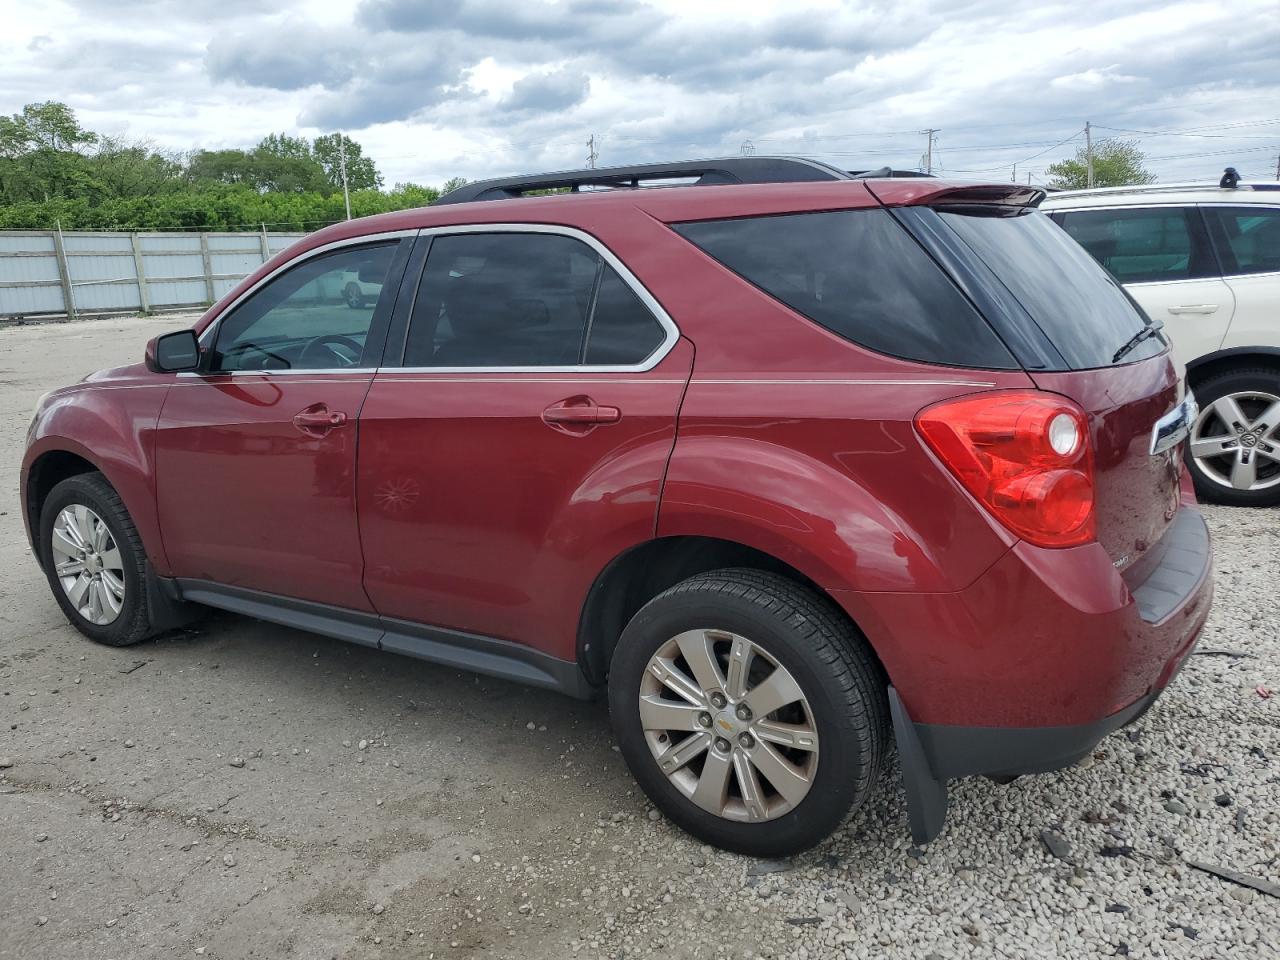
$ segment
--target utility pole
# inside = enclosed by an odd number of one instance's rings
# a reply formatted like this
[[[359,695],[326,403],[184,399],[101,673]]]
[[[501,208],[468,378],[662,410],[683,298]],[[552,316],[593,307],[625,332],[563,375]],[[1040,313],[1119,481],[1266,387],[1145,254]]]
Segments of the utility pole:
[[[1091,123],[1086,121],[1085,127],[1086,149],[1087,183],[1087,188],[1091,189],[1095,186],[1094,166],[1091,133]]]
[[[1011,182],[1016,183],[1017,181],[1017,171],[1016,169],[1017,165],[1016,162],[1013,166],[1012,171]]]
[[[1280,155],[1277,156],[1276,173],[1276,180],[1280,183]]]
[[[588,151],[587,162],[590,169],[596,169],[596,162],[598,158],[598,154],[595,147],[595,136],[593,132],[587,141]]]
[[[927,146],[925,158],[925,173],[932,174],[932,156],[936,134],[941,130],[934,128],[930,128],[920,132],[927,136]]]
[[[345,157],[345,135],[339,132],[339,158],[342,183],[344,198],[345,211],[347,220],[351,220],[351,213]]]

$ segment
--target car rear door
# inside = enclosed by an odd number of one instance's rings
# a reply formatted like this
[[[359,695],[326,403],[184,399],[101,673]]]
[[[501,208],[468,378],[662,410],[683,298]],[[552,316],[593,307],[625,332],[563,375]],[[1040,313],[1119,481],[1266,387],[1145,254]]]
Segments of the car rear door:
[[[1180,373],[1191,360],[1220,348],[1236,307],[1234,295],[1222,278],[1199,210],[1195,205],[1095,208],[1055,213],[1054,219],[1122,284],[1153,320],[1164,323]]]
[[[1280,346],[1280,205],[1206,205],[1200,207],[1208,220],[1215,247],[1221,260],[1226,283],[1232,291],[1236,305],[1230,328],[1222,346]]]
[[[355,507],[356,431],[360,409],[381,356],[394,298],[412,240],[396,236],[355,242],[307,253],[224,312],[206,335],[206,370],[178,376],[164,403],[156,433],[157,507],[166,551],[176,577],[368,611],[371,607],[361,585],[363,567]],[[380,294],[354,307],[343,300],[343,276],[358,271]],[[196,584],[187,590],[194,599],[209,586]]]
[[[392,332],[386,367],[378,371],[362,411],[358,493],[366,591],[389,626],[383,646],[410,652],[433,641],[410,624],[527,643],[558,658],[573,660],[580,607],[596,575],[618,552],[653,535],[662,477],[674,440],[678,409],[692,366],[692,347],[621,262],[592,237],[564,227],[455,228],[435,233],[419,283],[405,277],[405,330]]]

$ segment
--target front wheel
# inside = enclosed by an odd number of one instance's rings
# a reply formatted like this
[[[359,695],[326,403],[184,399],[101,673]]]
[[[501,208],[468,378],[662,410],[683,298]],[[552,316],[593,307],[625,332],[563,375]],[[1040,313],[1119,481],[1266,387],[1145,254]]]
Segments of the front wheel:
[[[57,484],[46,498],[40,513],[40,555],[52,592],[63,612],[79,631],[95,641],[114,646],[125,646],[141,641],[153,632],[145,585],[146,559],[135,526],[115,491],[99,472],[74,476]]]
[[[1202,410],[1187,441],[1187,460],[1199,498],[1211,502],[1241,506],[1267,506],[1280,504],[1280,371],[1264,368],[1227,371],[1196,385],[1195,394]]]
[[[610,712],[623,756],[646,794],[674,822],[701,840],[732,851],[758,856],[787,856],[822,840],[867,799],[878,778],[888,745],[888,713],[884,678],[865,641],[830,602],[785,577],[753,570],[729,569],[691,577],[648,602],[628,624],[613,655],[609,679]]]

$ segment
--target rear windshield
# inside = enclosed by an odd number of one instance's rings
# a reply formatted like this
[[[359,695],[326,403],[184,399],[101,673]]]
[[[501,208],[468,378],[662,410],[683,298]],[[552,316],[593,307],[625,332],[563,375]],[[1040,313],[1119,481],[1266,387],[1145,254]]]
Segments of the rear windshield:
[[[1045,215],[1031,210],[1012,215],[993,215],[992,211],[964,210],[949,212],[940,207],[939,216],[968,245],[1019,302],[1063,358],[1067,369],[1088,369],[1141,360],[1157,355],[1167,346],[1161,336],[1152,336],[1124,351],[1125,345],[1148,324],[1146,318],[1118,283],[1082,247]]]
[[[976,309],[910,234],[884,209],[863,210],[755,217],[676,224],[674,229],[719,262],[807,318],[839,336],[872,350],[906,359],[957,366],[1003,369],[1017,368],[1017,362]]]

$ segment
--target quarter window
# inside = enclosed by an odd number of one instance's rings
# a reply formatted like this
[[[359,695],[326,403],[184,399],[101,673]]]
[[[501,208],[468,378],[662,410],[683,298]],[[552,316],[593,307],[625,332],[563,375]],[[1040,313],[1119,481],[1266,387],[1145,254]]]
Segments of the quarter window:
[[[1208,276],[1214,273],[1209,256],[1189,216],[1194,217],[1194,210],[1163,208],[1075,211],[1064,214],[1062,224],[1066,232],[1122,283],[1173,281]]]
[[[666,338],[662,327],[647,307],[595,250],[576,238],[547,233],[470,233],[435,236],[416,296],[405,347],[403,366],[476,368],[638,364],[650,356]]]
[[[265,284],[220,320],[215,341],[212,371],[345,368],[376,363],[376,358],[366,357],[366,345],[376,308],[380,301],[398,242],[346,248],[308,259]]]
[[[676,231],[737,274],[832,333],[870,349],[906,359],[970,367],[1011,368],[1016,363],[984,319],[918,243],[883,209],[754,217],[676,224]]]
[[[1234,275],[1280,272],[1280,209],[1262,208],[1227,208],[1205,207],[1206,214],[1216,222],[1220,237],[1219,246],[1223,255],[1225,274]]]

